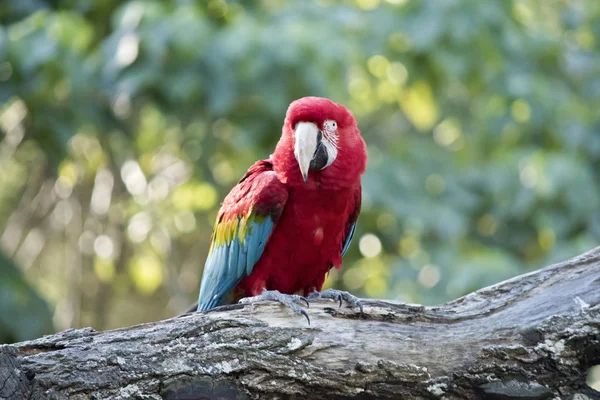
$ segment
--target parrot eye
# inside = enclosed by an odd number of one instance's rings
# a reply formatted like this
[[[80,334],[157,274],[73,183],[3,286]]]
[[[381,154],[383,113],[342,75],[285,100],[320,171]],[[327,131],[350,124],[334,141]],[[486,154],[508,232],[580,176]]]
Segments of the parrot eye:
[[[337,129],[337,125],[336,121],[332,120],[326,120],[324,123],[324,130],[333,133]]]
[[[336,148],[338,147],[338,143],[337,122],[334,120],[325,120],[323,124],[323,134],[324,138],[331,146]]]

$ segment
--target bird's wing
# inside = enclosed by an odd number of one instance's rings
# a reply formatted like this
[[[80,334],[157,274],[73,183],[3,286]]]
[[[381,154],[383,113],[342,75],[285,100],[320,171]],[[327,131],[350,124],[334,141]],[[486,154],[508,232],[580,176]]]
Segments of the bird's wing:
[[[345,230],[342,250],[340,255],[343,257],[349,248],[352,239],[355,232],[357,220],[360,212],[361,204],[361,188],[359,185],[354,196],[354,206],[352,211],[349,216],[346,226]]]
[[[277,223],[288,197],[287,188],[278,180],[269,160],[261,160],[254,164],[226,197],[218,214],[207,259],[205,264],[198,302],[198,311],[207,310],[222,303],[226,295],[230,293],[243,277],[248,276],[261,256],[269,238]]]

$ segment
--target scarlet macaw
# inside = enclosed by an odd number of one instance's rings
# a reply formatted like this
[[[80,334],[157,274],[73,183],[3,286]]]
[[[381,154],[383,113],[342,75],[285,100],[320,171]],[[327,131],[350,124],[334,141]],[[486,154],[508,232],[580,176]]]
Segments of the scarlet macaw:
[[[325,98],[305,97],[291,103],[287,111],[280,140],[269,159],[256,161],[224,200],[217,217],[209,253],[205,264],[198,301],[198,312],[250,296],[279,301],[307,317],[306,312],[293,301],[307,300],[297,294],[334,298],[347,301],[362,308],[359,300],[345,292],[331,290],[319,293],[330,267],[340,268],[354,232],[361,202],[361,189],[360,178],[366,169],[367,151],[355,119],[348,109]]]

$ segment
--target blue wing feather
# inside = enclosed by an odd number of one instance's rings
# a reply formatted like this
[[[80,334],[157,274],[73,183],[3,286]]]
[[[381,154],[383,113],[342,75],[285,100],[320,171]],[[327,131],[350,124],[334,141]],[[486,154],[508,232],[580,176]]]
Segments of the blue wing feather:
[[[198,311],[208,310],[221,304],[226,300],[226,296],[230,293],[243,277],[249,275],[263,252],[268,239],[274,227],[274,221],[270,216],[260,222],[251,221],[246,226],[246,231],[242,243],[237,230],[231,242],[214,246],[206,260],[205,267],[198,302]]]
[[[354,206],[353,210],[350,215],[346,227],[346,235],[344,238],[341,253],[342,258],[346,254],[350,246],[353,237],[355,233],[358,216],[360,211],[361,201],[361,187],[359,186],[356,190],[354,194]]]
[[[343,257],[349,248],[352,239],[356,228],[356,222],[354,222],[351,226],[349,231],[345,239],[341,254],[342,256]]]
[[[288,197],[287,187],[278,180],[270,160],[260,160],[251,167],[225,199],[217,220],[209,254],[206,260],[198,300],[198,311],[207,310],[227,302],[235,287],[244,277],[250,275],[254,267],[262,255],[269,238],[282,212]]]

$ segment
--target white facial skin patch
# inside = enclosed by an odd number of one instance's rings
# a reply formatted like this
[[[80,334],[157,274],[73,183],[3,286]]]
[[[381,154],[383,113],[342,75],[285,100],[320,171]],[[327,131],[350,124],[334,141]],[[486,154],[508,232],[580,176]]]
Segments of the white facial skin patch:
[[[328,157],[328,162],[322,169],[326,168],[332,164],[335,160],[337,156],[338,152],[338,141],[339,139],[337,131],[337,122],[333,120],[326,120],[323,124],[322,133],[323,131],[323,139],[322,143],[326,146]]]

